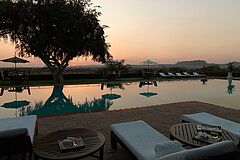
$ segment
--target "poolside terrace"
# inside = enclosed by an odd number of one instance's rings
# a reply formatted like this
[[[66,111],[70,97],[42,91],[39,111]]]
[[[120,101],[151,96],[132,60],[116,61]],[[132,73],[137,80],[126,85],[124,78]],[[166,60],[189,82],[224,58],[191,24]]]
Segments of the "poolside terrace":
[[[129,153],[125,150],[119,146],[116,151],[112,150],[110,144],[110,125],[114,123],[124,122],[142,119],[152,126],[154,128],[165,135],[169,137],[169,130],[170,126],[181,122],[180,115],[199,112],[208,112],[240,123],[240,111],[200,102],[192,102],[186,102],[169,104],[139,108],[124,110],[89,113],[75,114],[55,116],[47,117],[43,117],[38,119],[39,125],[39,136],[61,129],[83,127],[91,129],[100,131],[105,135],[106,141],[104,153],[104,160],[120,160],[133,159]],[[240,155],[235,158],[240,159]]]

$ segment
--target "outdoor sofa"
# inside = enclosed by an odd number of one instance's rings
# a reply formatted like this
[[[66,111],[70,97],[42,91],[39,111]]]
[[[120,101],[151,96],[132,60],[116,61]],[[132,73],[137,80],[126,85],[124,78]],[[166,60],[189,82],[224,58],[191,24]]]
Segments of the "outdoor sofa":
[[[212,158],[221,159],[227,156],[236,151],[236,147],[232,141],[224,141],[202,147],[193,149],[184,149],[181,144],[177,141],[172,141],[165,136],[154,129],[142,120],[138,120],[140,121],[135,121],[123,123],[113,124],[111,126],[111,145],[113,149],[117,149],[117,143],[119,143],[125,148],[130,151],[135,158],[141,160],[197,160],[201,159]]]
[[[220,117],[218,117],[209,113],[203,112],[200,113],[190,114],[183,115],[182,117],[182,121],[185,122],[197,123],[204,124],[212,125],[216,126],[220,126],[224,129],[232,133],[238,137],[240,140],[240,124]]]
[[[30,152],[29,157],[30,159],[32,151],[32,146],[34,139],[34,137],[37,133],[37,116],[33,115],[28,116],[19,117],[11,118],[6,118],[0,119],[0,157],[9,156],[17,154],[22,154],[25,160],[25,154]]]

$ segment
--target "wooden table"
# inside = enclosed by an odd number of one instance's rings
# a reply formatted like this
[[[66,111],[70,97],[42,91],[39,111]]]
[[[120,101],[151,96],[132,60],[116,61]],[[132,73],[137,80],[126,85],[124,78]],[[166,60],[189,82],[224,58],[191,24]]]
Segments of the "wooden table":
[[[34,159],[39,159],[58,160],[79,159],[90,156],[97,158],[101,160],[103,159],[103,152],[105,141],[105,137],[99,132],[98,132],[83,128],[79,128],[77,129],[71,129],[63,130],[48,134],[40,138],[37,138],[34,142],[33,146],[34,152]],[[58,140],[64,139],[67,137],[78,137],[81,136],[86,144],[84,148],[76,149],[63,152],[60,152],[60,150],[58,144]],[[95,155],[96,152],[99,152],[99,156]]]
[[[171,139],[175,139],[183,143],[192,147],[199,147],[204,146],[210,144],[208,143],[202,142],[198,140],[195,140],[193,137],[197,135],[198,131],[197,130],[197,124],[193,123],[179,123],[181,124],[172,125],[174,126],[170,127],[170,137]],[[235,143],[236,147],[239,143],[239,141],[238,137],[237,137],[231,133],[223,129],[222,130],[222,140],[231,140]]]

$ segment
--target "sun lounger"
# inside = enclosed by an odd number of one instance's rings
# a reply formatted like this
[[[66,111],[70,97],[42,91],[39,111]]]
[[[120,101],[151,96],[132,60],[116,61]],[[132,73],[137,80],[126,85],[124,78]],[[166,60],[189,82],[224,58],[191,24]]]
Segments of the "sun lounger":
[[[180,73],[176,73],[176,76],[179,77],[185,77],[185,75],[183,75]]]
[[[35,133],[37,125],[37,116],[35,115],[29,115],[31,116],[26,116],[11,118],[6,118],[0,119],[0,131],[3,131],[13,129],[23,128],[27,128],[28,132],[28,136],[30,137],[31,143],[33,143]]]
[[[183,72],[183,76],[184,75],[188,77],[194,77],[194,75],[192,75],[187,72]]]
[[[159,72],[160,77],[166,78],[171,76],[165,74],[165,73],[160,72],[160,74]]]
[[[175,77],[177,75],[172,74],[174,73],[168,72],[168,75],[171,77]]]
[[[201,112],[201,113],[190,114],[184,115],[182,117],[182,121],[184,122],[188,122],[204,124],[219,126],[220,126],[224,129],[232,133],[240,138],[240,124],[226,119],[222,118],[216,116],[205,112]]]
[[[185,72],[182,73],[187,76],[191,76],[189,73]]]
[[[193,72],[193,76],[198,77],[206,77],[206,75],[202,74],[198,74],[197,72]]]
[[[132,153],[134,157],[140,160],[197,160],[201,158],[217,157],[219,156],[228,155],[236,151],[236,147],[232,141],[226,141],[220,142],[202,147],[194,149],[187,150],[182,147],[177,141],[172,141],[165,136],[154,129],[143,121],[139,120],[140,121],[135,121],[123,123],[113,124],[111,126],[111,145],[113,149],[117,149],[117,143],[120,143],[121,145]],[[161,154],[157,152],[165,152]],[[162,146],[162,149],[158,148]]]
[[[32,146],[35,134],[37,134],[37,116],[33,115],[29,116],[27,116],[12,118],[6,118],[0,119],[0,156],[9,156],[15,154],[23,153],[32,152]]]
[[[193,72],[193,75],[196,76],[202,76],[196,72]]]

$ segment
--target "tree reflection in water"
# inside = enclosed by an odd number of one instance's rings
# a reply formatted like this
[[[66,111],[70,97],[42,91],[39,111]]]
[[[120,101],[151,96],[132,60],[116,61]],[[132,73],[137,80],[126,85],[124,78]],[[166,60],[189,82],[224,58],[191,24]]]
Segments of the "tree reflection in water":
[[[51,96],[49,97],[45,103],[42,101],[36,103],[35,107],[30,108],[26,108],[26,109],[22,111],[22,115],[35,115],[42,116],[60,114],[68,113],[85,112],[101,111],[106,110],[112,105],[112,102],[108,100],[104,99],[95,99],[91,101],[87,100],[83,103],[75,104],[73,104],[71,95],[68,98],[64,95],[63,90],[63,85],[55,85],[52,92]]]

